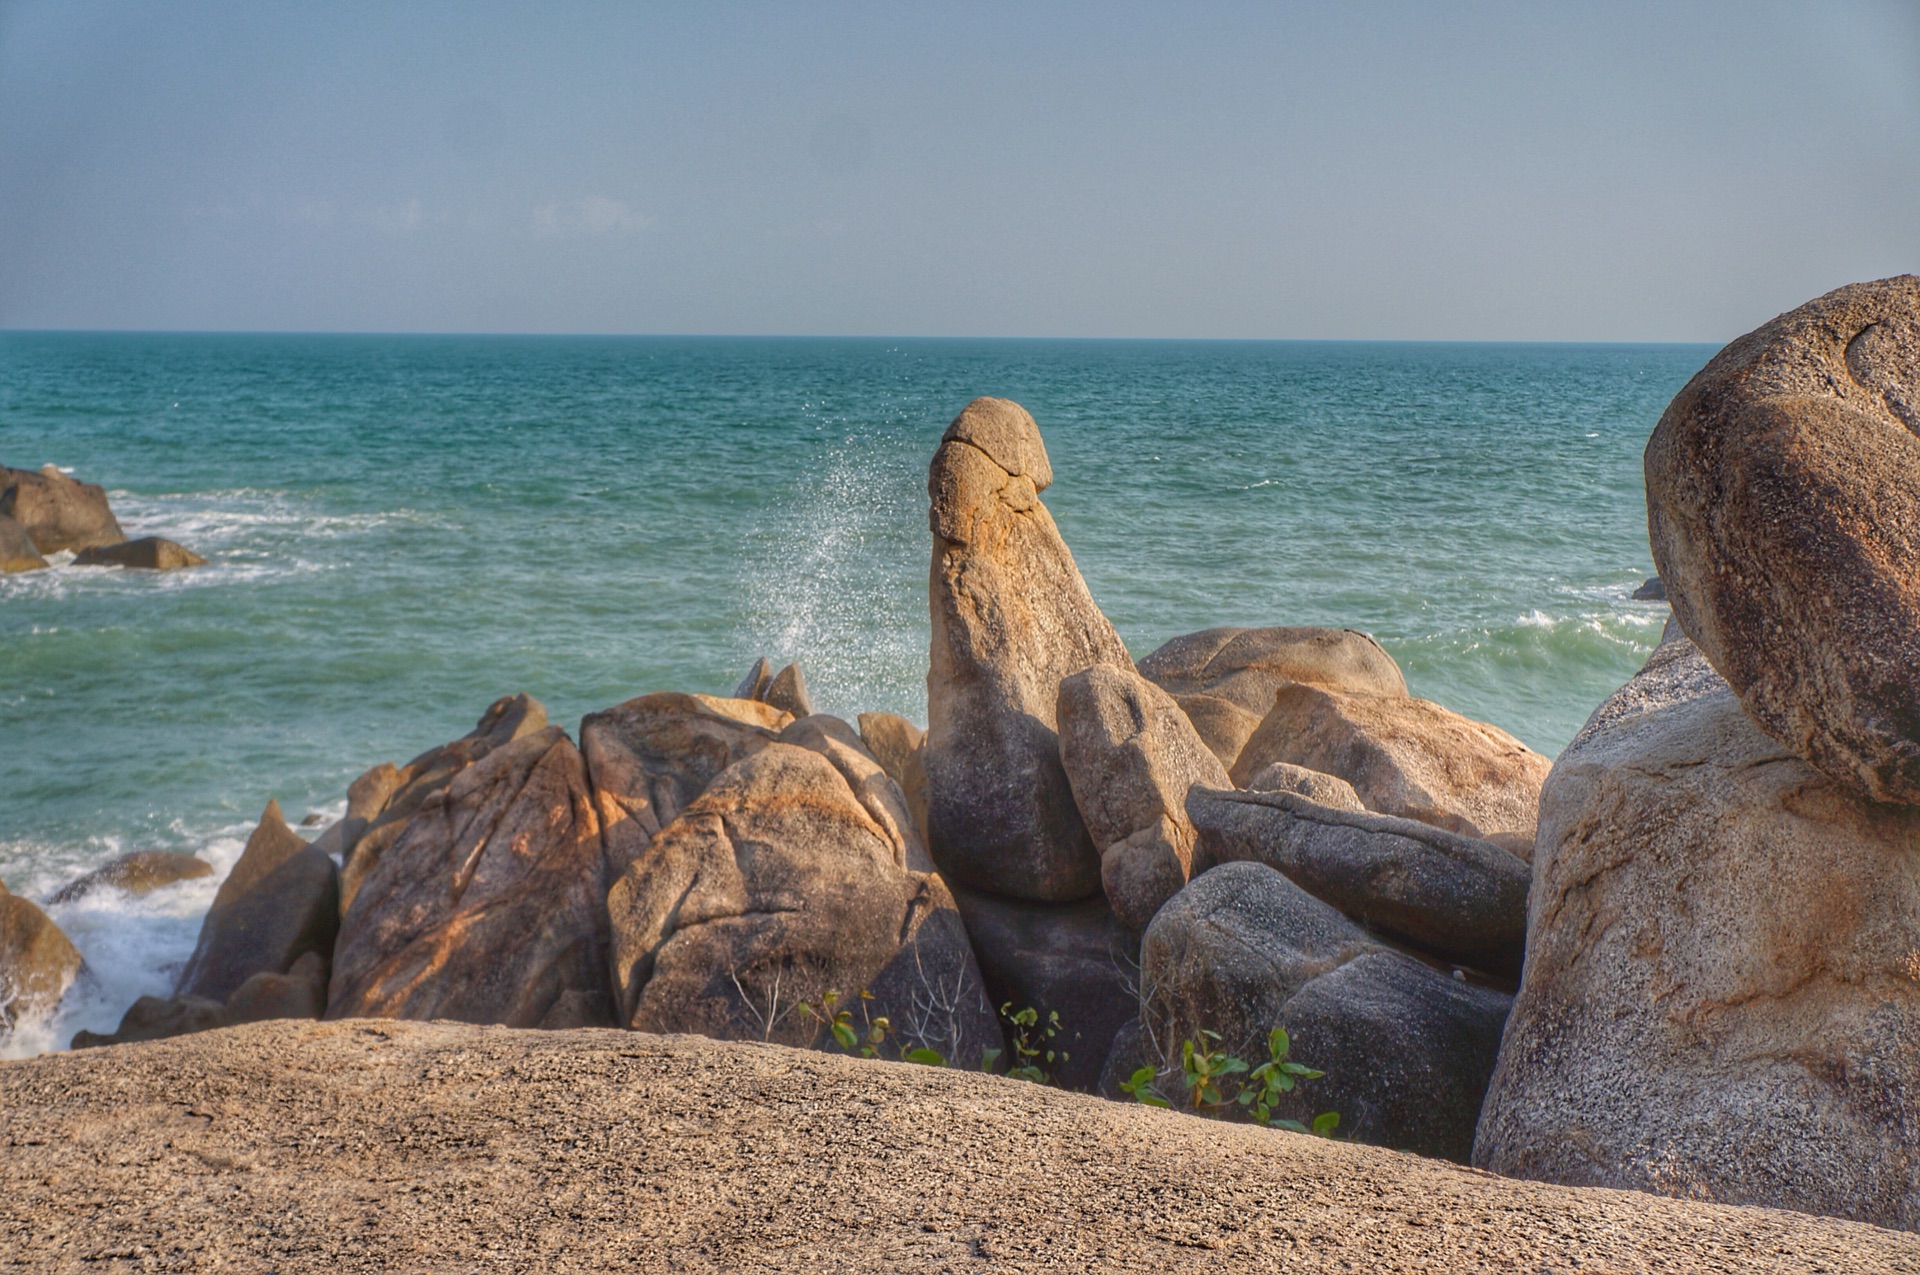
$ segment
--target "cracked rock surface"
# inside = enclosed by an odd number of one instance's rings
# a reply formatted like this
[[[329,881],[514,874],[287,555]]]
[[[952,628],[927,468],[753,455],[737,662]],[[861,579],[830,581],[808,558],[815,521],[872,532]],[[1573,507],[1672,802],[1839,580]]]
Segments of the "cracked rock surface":
[[[1920,810],[1866,801],[1761,733],[1694,645],[1673,625],[1645,669],[1602,706],[1558,761],[1544,790],[1523,977],[1477,1136],[1475,1162],[1499,1172],[1558,1182],[1640,1188],[1715,1200],[1796,1208],[1912,1229],[1920,1224]]]
[[[539,1033],[439,1023],[271,1023],[0,1066],[0,1264],[28,1270],[221,1269],[331,1272],[480,1269],[838,1272],[1495,1271],[1911,1271],[1920,1248],[1912,1236],[1802,1215],[1513,1181],[1392,1152],[1051,1092],[1018,1081],[761,1046],[590,1030]]]

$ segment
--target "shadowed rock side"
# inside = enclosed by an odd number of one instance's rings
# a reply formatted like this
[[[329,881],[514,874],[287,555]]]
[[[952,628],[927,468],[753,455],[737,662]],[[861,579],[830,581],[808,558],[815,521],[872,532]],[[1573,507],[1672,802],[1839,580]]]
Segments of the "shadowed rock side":
[[[1431,702],[1406,696],[1356,694],[1295,682],[1279,687],[1268,713],[1231,770],[1236,784],[1243,785],[1273,762],[1284,762],[1331,774],[1348,782],[1371,811],[1425,822],[1470,837],[1493,841],[1524,860],[1531,856],[1538,809],[1538,792],[1552,764],[1503,730],[1467,718]]]
[[[1165,1275],[1169,1271],[1353,1272],[1736,1271],[1744,1275],[1911,1272],[1920,1251],[1913,1236],[1793,1214],[1505,1180],[1390,1151],[1120,1105],[991,1077],[742,1044],[597,1032],[525,1033],[452,1024],[352,1023],[258,1025],[161,1043],[0,1066],[0,1246],[50,1269],[143,1264],[314,1272],[477,1269],[503,1264],[555,1272],[990,1272]]]
[[[898,1037],[887,1048],[928,1046],[953,1059],[975,1058],[1000,1037],[958,914],[940,877],[908,868],[916,844],[901,835],[912,826],[896,788],[876,810],[850,785],[829,743],[851,752],[817,717],[791,728],[813,745],[766,741],[719,775],[628,864],[607,895],[620,1020],[635,1029],[831,1048],[833,1040],[818,1017],[798,1008],[836,991],[862,1033],[873,1018],[888,1017]],[[877,765],[861,751],[872,778],[892,787]]]
[[[1267,866],[1237,862],[1202,873],[1157,915],[1141,943],[1140,1024],[1149,1052],[1177,1094],[1183,1040],[1202,1041],[1202,1031],[1217,1032],[1226,1051],[1248,1061],[1265,1059],[1268,1032],[1283,1026],[1293,1037],[1293,1060],[1327,1072],[1283,1098],[1277,1116],[1307,1122],[1322,1110],[1338,1111],[1341,1133],[1356,1140],[1465,1162],[1511,998],[1452,978],[1386,946]]]
[[[1270,710],[1277,689],[1289,682],[1307,682],[1360,694],[1406,695],[1407,685],[1396,663],[1370,635],[1355,630],[1297,626],[1257,628],[1217,627],[1173,638],[1139,662],[1139,672],[1175,696],[1206,695],[1233,703],[1260,718]]]
[[[1014,897],[1056,902],[1085,898],[1100,889],[1100,867],[1060,763],[1054,704],[1061,679],[1097,663],[1132,667],[1123,644],[1089,593],[1039,494],[1051,483],[1051,472],[1037,426],[1025,409],[1005,400],[981,398],[970,404],[947,430],[928,473],[933,545],[929,587],[932,631],[925,765],[929,781],[928,835],[933,857],[950,881]]]
[[[925,732],[897,714],[881,712],[859,713],[857,720],[859,735],[867,750],[902,790],[924,844],[926,834],[927,804],[927,780],[924,765],[924,746]]]
[[[1187,794],[1194,786],[1228,787],[1227,773],[1170,695],[1131,670],[1115,666],[1095,666],[1062,680],[1057,705],[1061,760],[1078,807],[1101,858],[1103,888],[1118,920],[1130,929],[1143,930],[1161,905],[1184,887],[1193,869],[1194,830],[1186,812]]]
[[[341,884],[341,911],[344,916],[360,887],[429,796],[444,790],[457,774],[498,748],[543,729],[547,723],[546,709],[538,700],[524,694],[501,698],[491,705],[470,734],[421,754],[399,769],[386,762],[366,772],[350,787],[348,816],[315,843],[344,856]]]
[[[49,565],[38,550],[24,527],[14,519],[0,514],[0,575],[44,569]]]
[[[1186,715],[1201,739],[1224,767],[1231,767],[1245,744],[1259,724],[1260,714],[1252,712],[1232,701],[1209,695],[1175,695],[1175,701]]]
[[[328,1002],[330,1017],[440,1018],[528,1027],[612,1024],[607,970],[606,876],[599,827],[580,754],[560,728],[550,726],[492,750],[427,799],[371,873],[341,923]]]
[[[79,482],[49,464],[38,472],[0,467],[0,514],[19,523],[41,555],[117,544],[127,539],[111,511],[104,489],[98,485]]]
[[[995,1006],[1035,1010],[1041,1023],[1052,1013],[1059,1014],[1059,1035],[1044,1044],[1066,1055],[1047,1066],[1057,1084],[1066,1089],[1091,1091],[1096,1087],[1115,1035],[1137,1013],[1138,935],[1120,925],[1103,895],[1071,904],[1049,904],[1007,899],[954,886],[953,892],[978,959],[989,997]]]
[[[1619,1186],[1736,1203],[1761,1203],[1917,1228],[1920,1218],[1920,811],[1866,802],[1761,733],[1696,649],[1673,629],[1640,674],[1606,702],[1558,761],[1544,792],[1525,971],[1480,1129],[1475,1162],[1504,1174],[1569,1183]]]
[[[10,894],[0,885],[0,1030],[9,1030],[18,1019],[36,1017],[51,1011],[83,967],[82,957],[65,935],[31,900]]]
[[[645,695],[585,717],[581,726],[582,748],[591,778],[596,808],[604,832],[610,880],[616,879],[666,825],[670,824],[721,772],[771,743],[792,719],[787,713],[749,698],[730,699],[666,692]]]
[[[1644,455],[1649,532],[1654,558],[1680,625],[1732,687],[1759,728],[1830,776],[1877,800],[1920,802],[1920,582],[1920,437],[1920,278],[1903,276],[1841,288],[1788,313],[1726,347],[1676,396],[1651,436]]]
[[[203,923],[195,949],[175,986],[176,995],[222,1002],[255,973],[285,973],[303,955],[316,951],[324,957],[331,951],[339,923],[338,874],[335,864],[323,851],[310,847],[286,825],[277,801],[270,801],[242,854],[221,885]]]
[[[1458,963],[1511,976],[1518,973],[1524,944],[1529,873],[1526,865],[1492,843],[1459,836],[1417,821],[1329,807],[1293,793],[1194,789],[1186,804],[1198,836],[1195,869],[1242,861],[1265,864],[1362,925]]]

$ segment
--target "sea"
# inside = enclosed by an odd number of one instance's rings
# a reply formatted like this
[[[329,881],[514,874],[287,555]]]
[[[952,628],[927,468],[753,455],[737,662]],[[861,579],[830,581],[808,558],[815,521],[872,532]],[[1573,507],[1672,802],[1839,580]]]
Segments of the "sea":
[[[141,848],[193,852],[217,873],[133,899],[110,889],[48,909],[88,962],[57,1015],[0,1036],[0,1058],[62,1048],[77,1029],[111,1030],[135,997],[169,992],[219,881],[271,797],[294,823],[337,816],[353,776],[463,734],[498,696],[528,691],[572,730],[583,713],[658,689],[729,693],[756,657],[799,661],[821,711],[893,710],[924,724],[928,633],[925,468],[948,421],[977,394],[1018,399],[1040,422],[1056,478],[1044,496],[1093,593],[1138,659],[1172,636],[1215,625],[1338,625],[1372,632],[1401,665],[1412,690],[1554,754],[1653,648],[1667,608],[1630,596],[1650,574],[1640,454],[1665,404],[1713,352],[1706,346],[1295,342],[0,333],[0,463],[32,469],[51,463],[105,486],[127,534],[169,536],[208,558],[205,568],[158,574],[70,565],[0,579],[0,882],[37,901],[109,857]]]

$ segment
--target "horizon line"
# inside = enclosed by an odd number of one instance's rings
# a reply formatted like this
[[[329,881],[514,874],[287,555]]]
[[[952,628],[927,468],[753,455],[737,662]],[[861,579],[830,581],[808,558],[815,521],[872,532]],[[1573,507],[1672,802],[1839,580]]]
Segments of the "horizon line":
[[[1244,344],[1501,345],[1570,346],[1724,346],[1725,340],[1578,339],[1558,338],[1339,337],[1113,336],[735,332],[649,332],[384,329],[25,327],[0,325],[0,336],[128,336],[333,337],[654,340],[922,341]]]

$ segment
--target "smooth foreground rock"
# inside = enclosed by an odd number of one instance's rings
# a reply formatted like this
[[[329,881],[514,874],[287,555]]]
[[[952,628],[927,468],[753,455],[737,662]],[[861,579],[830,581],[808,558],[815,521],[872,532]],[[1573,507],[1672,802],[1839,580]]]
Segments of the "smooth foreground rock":
[[[1726,347],[1676,396],[1654,431],[1644,454],[1649,530],[1655,561],[1681,626],[1735,691],[1759,728],[1823,772],[1876,800],[1920,803],[1920,583],[1913,566],[1920,547],[1920,278],[1904,276],[1840,288],[1776,319]]]
[[[1868,803],[1760,732],[1696,649],[1670,626],[1670,635],[1639,675],[1602,706],[1559,760],[1543,796],[1526,968],[1480,1130],[1475,1162],[1513,1176],[1644,1189],[1687,1197],[1774,1205],[1920,1228],[1920,844],[1920,810]]]
[[[924,858],[901,794],[838,719],[809,717],[725,770],[628,864],[607,893],[619,1021],[641,1031],[676,1031],[821,1048],[836,1047],[819,1010],[827,993],[834,992],[863,1037],[875,1018],[887,1017],[896,1035],[881,1044],[888,1051],[925,1046],[951,1058],[974,1058],[1000,1039],[958,912],[939,876],[910,866]]]
[[[1324,806],[1295,793],[1194,789],[1186,805],[1197,833],[1196,871],[1231,862],[1263,863],[1366,928],[1411,944],[1450,961],[1505,975],[1518,974],[1524,947],[1529,868],[1500,847],[1415,821]]]
[[[0,887],[0,1031],[10,1030],[17,1021],[50,1013],[83,967],[81,955],[63,933],[32,900],[10,894]]]
[[[284,973],[307,952],[330,953],[339,924],[338,868],[327,855],[306,845],[286,824],[276,800],[270,802],[238,861],[224,880],[205,919],[195,949],[175,986],[175,994],[224,1002],[248,977],[258,973]]]
[[[1227,788],[1227,773],[1171,696],[1132,670],[1112,665],[1096,665],[1061,681],[1057,703],[1060,755],[1076,802],[1101,859],[1103,890],[1118,920],[1132,930],[1143,930],[1161,905],[1184,887],[1193,870],[1194,831],[1186,810],[1188,791],[1194,787]]]
[[[1042,1023],[1053,1013],[1059,1014],[1059,1033],[1044,1045],[1066,1055],[1047,1065],[1057,1084],[1066,1089],[1091,1091],[1096,1087],[1116,1032],[1138,1012],[1138,936],[1119,923],[1103,896],[1065,905],[1006,899],[954,886],[953,892],[979,963],[992,1005],[1015,1012],[1032,1007]]]
[[[600,829],[580,753],[559,727],[549,726],[493,749],[428,798],[367,878],[341,923],[328,998],[329,1017],[441,1018],[529,1027],[567,1027],[613,1023],[608,975],[607,880]]]
[[[1876,1275],[1912,1269],[1920,1254],[1913,1236],[1801,1215],[1511,1181],[1392,1152],[1056,1093],[1017,1081],[754,1045],[603,1032],[517,1032],[453,1024],[264,1024],[155,1044],[0,1065],[0,1251],[37,1269],[217,1266],[316,1273],[508,1267],[564,1272],[1132,1272],[1737,1271]]]
[[[148,570],[174,570],[206,565],[205,559],[173,541],[159,537],[145,537],[109,545],[88,547],[78,551],[74,559],[74,566],[118,566],[126,568]]]
[[[102,889],[112,888],[137,897],[182,880],[196,879],[212,875],[212,865],[190,854],[161,851],[137,851],[120,856],[80,877],[57,890],[47,899],[50,904],[65,904]]]
[[[45,569],[49,565],[38,550],[24,527],[11,517],[0,515],[0,574],[10,574]]]
[[[115,544],[126,539],[109,506],[103,487],[77,481],[50,464],[37,471],[0,467],[0,515],[20,523],[41,555]]]
[[[1051,483],[1051,470],[1038,428],[1026,410],[1009,401],[982,397],[969,404],[947,430],[928,473],[933,546],[929,588],[932,631],[925,766],[929,782],[928,837],[934,858],[950,882],[1018,898],[1058,902],[1088,897],[1100,889],[1100,859],[1085,829],[1059,758],[1054,709],[1060,680],[1097,663],[1131,668],[1123,643],[1093,600],[1039,494]]]
[[[349,787],[349,809],[335,840],[325,848],[345,855],[341,878],[341,912],[343,917],[362,885],[428,798],[446,789],[454,777],[495,750],[547,727],[547,713],[540,701],[523,693],[496,700],[467,735],[421,754],[400,768],[384,762],[367,771]]]
[[[1279,688],[1289,682],[1307,682],[1355,693],[1405,696],[1408,688],[1396,663],[1370,635],[1354,630],[1299,626],[1257,628],[1217,627],[1174,638],[1140,661],[1139,672],[1174,695],[1206,695],[1230,701],[1259,718],[1266,715]]]
[[[1222,1049],[1253,1064],[1266,1060],[1268,1032],[1282,1026],[1292,1036],[1292,1060],[1327,1072],[1284,1098],[1278,1115],[1306,1122],[1324,1110],[1339,1112],[1341,1133],[1359,1141],[1465,1162],[1472,1150],[1475,1126],[1511,998],[1451,977],[1381,943],[1274,870],[1257,863],[1233,863],[1204,872],[1160,912],[1142,940],[1140,1026],[1177,1094],[1182,1041],[1202,1042],[1202,1031],[1218,1032]]]
[[[1369,810],[1428,823],[1467,836],[1493,841],[1523,859],[1530,858],[1537,819],[1539,790],[1552,764],[1501,729],[1472,720],[1432,702],[1402,695],[1354,694],[1297,682],[1281,686],[1267,715],[1233,767],[1234,782],[1243,785],[1271,763],[1284,762],[1331,774],[1349,783]]]

